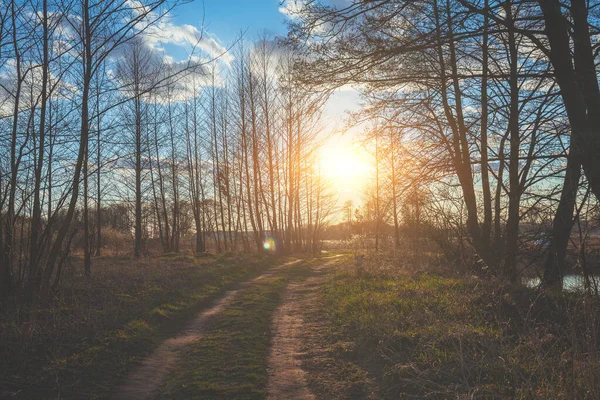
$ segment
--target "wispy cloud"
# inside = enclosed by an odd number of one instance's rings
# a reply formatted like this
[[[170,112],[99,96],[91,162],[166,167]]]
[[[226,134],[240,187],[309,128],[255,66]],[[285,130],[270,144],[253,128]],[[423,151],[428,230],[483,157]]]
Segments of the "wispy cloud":
[[[280,12],[289,18],[294,19],[298,17],[303,8],[306,4],[306,0],[285,0],[279,8],[279,12]]]
[[[162,72],[169,74],[175,74],[177,78],[168,80],[171,81],[169,99],[177,101],[182,101],[196,95],[199,89],[209,83],[207,67],[213,62],[228,69],[235,58],[219,40],[216,36],[206,31],[203,27],[199,27],[188,24],[178,24],[170,13],[157,20],[155,13],[150,13],[146,21],[141,22],[137,28],[141,32],[139,38],[155,60],[155,64],[162,64]],[[134,6],[137,0],[128,0]],[[119,51],[127,51],[126,46]],[[216,80],[221,83],[221,78]]]
[[[233,60],[233,56],[229,53],[227,48],[221,44],[215,36],[202,29],[202,30],[195,26],[187,24],[176,24],[170,16],[167,15],[158,22],[145,28],[143,35],[143,39],[147,46],[157,51],[161,51],[166,53],[165,45],[173,45],[181,48],[186,51],[191,55],[198,56],[198,51],[203,52],[210,58],[217,58],[225,65],[229,66]]]

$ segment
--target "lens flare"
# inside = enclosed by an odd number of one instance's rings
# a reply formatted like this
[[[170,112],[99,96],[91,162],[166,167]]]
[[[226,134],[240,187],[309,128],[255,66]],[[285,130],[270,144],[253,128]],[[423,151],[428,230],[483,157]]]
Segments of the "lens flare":
[[[273,238],[267,238],[263,243],[263,249],[266,251],[275,251],[276,247],[276,244]]]

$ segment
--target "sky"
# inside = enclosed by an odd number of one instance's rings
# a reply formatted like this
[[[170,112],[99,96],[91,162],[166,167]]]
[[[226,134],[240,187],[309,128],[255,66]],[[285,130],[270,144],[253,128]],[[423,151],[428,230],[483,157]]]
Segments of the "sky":
[[[254,39],[264,32],[273,35],[286,35],[286,29],[285,22],[288,18],[279,11],[280,5],[280,0],[203,0],[205,1],[196,0],[182,5],[173,12],[175,21],[181,24],[189,24],[195,26],[202,26],[203,20],[205,28],[208,32],[216,36],[221,43],[226,46],[234,42],[241,31],[246,31],[248,39]]]
[[[286,7],[294,7],[294,0],[288,0],[283,3],[279,0],[195,0],[181,5],[171,12],[168,25],[174,32],[172,42],[160,44],[168,54],[177,59],[185,58],[184,45],[185,39],[180,39],[191,32],[204,32],[204,37],[208,47],[223,51],[233,45],[243,32],[246,41],[252,41],[266,35],[270,37],[285,36],[287,32],[286,22],[290,21],[286,13]],[[368,179],[369,164],[368,155],[362,154],[355,142],[360,130],[354,129],[344,133],[345,122],[348,111],[357,110],[361,101],[356,91],[347,88],[342,91],[336,92],[330,99],[324,111],[324,130],[330,137],[321,150],[323,167],[329,170],[339,196],[338,205],[350,199],[357,205],[361,203],[363,181]],[[353,167],[346,169],[344,165]]]

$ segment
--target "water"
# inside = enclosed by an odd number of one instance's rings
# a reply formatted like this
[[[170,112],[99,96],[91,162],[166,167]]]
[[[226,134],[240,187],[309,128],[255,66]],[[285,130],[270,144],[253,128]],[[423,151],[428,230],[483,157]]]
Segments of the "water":
[[[574,293],[583,292],[585,288],[585,281],[583,276],[574,274],[570,274],[563,277],[563,291],[568,292]],[[535,288],[539,287],[541,283],[541,279],[537,277],[533,278],[523,278],[523,283],[529,288]],[[591,283],[592,287],[592,291],[594,291],[594,287],[598,287],[600,290],[600,276],[590,276]]]

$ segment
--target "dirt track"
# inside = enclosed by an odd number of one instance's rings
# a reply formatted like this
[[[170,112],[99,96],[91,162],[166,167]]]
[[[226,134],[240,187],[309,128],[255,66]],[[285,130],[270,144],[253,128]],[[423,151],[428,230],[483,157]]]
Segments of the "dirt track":
[[[301,313],[309,287],[305,281],[301,283],[291,283],[288,287],[280,305],[274,315],[273,322],[273,339],[268,360],[269,366],[269,375],[267,391],[267,399],[274,400],[289,400],[312,399],[316,398],[310,392],[306,384],[305,373],[301,368],[299,359],[301,346],[301,338],[306,334],[307,328],[304,323]]]
[[[267,398],[273,400],[311,400],[316,399],[306,385],[305,373],[301,368],[301,349],[304,338],[310,335],[311,327],[306,324],[301,313],[315,301],[315,293],[322,279],[320,272],[328,263],[324,263],[312,269],[316,274],[300,282],[293,282],[289,284],[278,307],[273,316],[272,329],[272,342],[268,358],[268,375]],[[133,371],[112,397],[116,400],[138,400],[154,398],[157,390],[163,382],[165,377],[176,367],[178,358],[188,345],[202,339],[203,334],[210,328],[209,320],[227,309],[239,292],[256,282],[277,274],[281,269],[300,261],[296,260],[272,268],[263,274],[240,285],[234,290],[228,291],[208,308],[199,313],[187,324],[186,328],[174,337],[165,341]]]
[[[329,263],[313,267],[313,271],[318,275],[310,277],[304,281],[289,284],[280,305],[274,314],[272,327],[273,337],[268,360],[269,366],[269,376],[267,390],[267,400],[312,400],[316,398],[310,391],[307,385],[305,371],[301,368],[302,364],[301,358],[304,354],[302,350],[305,339],[314,332],[313,328],[303,317],[303,313],[308,309],[312,309],[316,300],[316,292],[323,278],[321,272]]]
[[[237,289],[229,291],[213,303],[213,305],[199,313],[189,322],[184,330],[174,337],[166,340],[131,373],[112,398],[116,400],[148,400],[153,398],[156,391],[166,376],[176,365],[178,354],[188,345],[195,341],[200,340],[210,318],[224,311],[233,300],[238,292],[255,282],[277,273],[280,269],[296,263],[301,260],[295,260],[272,268],[263,274],[240,285]]]
[[[167,373],[171,371],[177,360],[178,352],[182,350],[185,346],[201,338],[204,326],[209,318],[223,311],[232,300],[239,289],[228,292],[217,301],[208,309],[198,314],[187,326],[185,330],[175,337],[167,340],[160,345],[155,351],[138,366],[119,389],[117,393],[113,398],[116,400],[132,400],[151,399],[155,391],[162,382]]]

